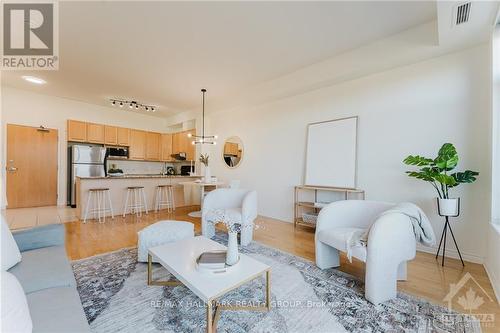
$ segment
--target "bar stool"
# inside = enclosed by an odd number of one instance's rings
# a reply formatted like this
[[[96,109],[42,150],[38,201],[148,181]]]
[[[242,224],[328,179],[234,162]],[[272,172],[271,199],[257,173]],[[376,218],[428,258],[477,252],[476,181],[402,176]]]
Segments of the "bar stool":
[[[142,216],[142,210],[144,209],[146,214],[148,214],[147,204],[145,192],[143,186],[131,186],[127,187],[127,191],[124,210],[123,213],[124,218],[129,210],[131,214],[135,213],[138,217]],[[132,200],[129,204],[129,197]]]
[[[156,187],[155,206],[155,212],[158,212],[162,207],[166,207],[168,212],[171,212],[175,210],[175,203],[174,199],[173,186],[171,185],[159,185]]]
[[[94,215],[94,219],[98,220],[99,223],[104,223],[106,219],[106,213],[110,212],[113,219],[114,219],[114,215],[110,197],[110,193],[109,188],[93,188],[88,190],[89,192],[86,205],[83,223],[86,223],[87,218],[89,212]],[[109,203],[109,207],[106,206],[106,201]],[[102,222],[101,222],[101,213],[103,218]],[[90,210],[91,202],[93,206]]]

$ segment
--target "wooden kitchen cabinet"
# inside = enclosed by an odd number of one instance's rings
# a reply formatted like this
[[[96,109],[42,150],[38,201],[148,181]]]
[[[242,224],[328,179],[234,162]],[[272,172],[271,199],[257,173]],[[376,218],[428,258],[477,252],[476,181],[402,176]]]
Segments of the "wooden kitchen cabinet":
[[[193,136],[196,133],[194,129],[192,130],[185,131],[174,133],[172,135],[172,153],[175,154],[182,152],[186,153],[186,160],[190,161],[191,160],[195,160],[195,145],[192,144],[192,141],[196,139],[192,137],[187,137],[190,132]]]
[[[147,132],[138,130],[130,129],[130,141],[129,158],[137,160],[144,160],[146,157],[146,148]]]
[[[170,154],[173,154],[172,145],[172,139],[173,135],[169,133],[165,134],[161,134],[161,138],[160,149],[161,151],[160,156],[160,160],[163,161],[170,161],[173,159]]]
[[[191,143],[196,139],[193,137],[188,137],[189,132],[190,134],[194,136],[196,133],[196,131],[197,130],[194,129],[186,131],[184,136],[186,141],[186,159],[190,161],[195,161],[196,159],[196,155],[195,157],[196,151],[196,146]]]
[[[72,120],[68,120],[67,123],[67,141],[86,142],[87,142],[87,123],[80,121]]]
[[[105,125],[105,138],[104,143],[106,144],[113,145],[117,145],[118,143],[118,128],[114,126],[109,126]]]
[[[161,134],[159,133],[151,132],[147,132],[146,135],[146,159],[149,160],[160,160],[160,148]]]
[[[124,128],[118,127],[117,130],[117,145],[124,146],[129,146],[130,144],[130,129],[128,128]]]
[[[180,151],[181,153],[181,136],[182,132],[172,133],[172,154],[178,154]]]
[[[173,161],[171,154],[186,153],[186,160],[190,161],[196,159],[196,147],[191,142],[196,139],[188,137],[189,133],[196,135],[195,129],[174,133],[164,133],[150,132],[102,124],[90,123],[74,120],[67,120],[67,141],[95,143],[129,147],[129,158],[132,160]]]
[[[96,143],[104,143],[105,139],[105,126],[101,124],[87,123],[87,142]]]

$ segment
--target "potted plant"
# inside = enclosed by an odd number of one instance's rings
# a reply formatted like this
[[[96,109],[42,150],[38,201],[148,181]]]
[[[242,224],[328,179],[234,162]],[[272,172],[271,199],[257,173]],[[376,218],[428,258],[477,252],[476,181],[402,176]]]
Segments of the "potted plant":
[[[440,149],[437,157],[433,159],[417,155],[410,155],[402,161],[407,165],[413,165],[421,168],[416,171],[406,171],[409,176],[428,182],[434,187],[438,194],[437,202],[439,215],[444,216],[459,216],[460,198],[456,198],[450,197],[449,190],[463,183],[472,183],[476,180],[479,173],[475,171],[467,170],[463,172],[459,172],[449,173],[457,166],[459,159],[458,154],[452,143],[444,143]]]
[[[200,154],[199,161],[205,166],[204,171],[204,176],[205,182],[211,182],[211,174],[209,166],[209,156],[206,152],[206,154]]]

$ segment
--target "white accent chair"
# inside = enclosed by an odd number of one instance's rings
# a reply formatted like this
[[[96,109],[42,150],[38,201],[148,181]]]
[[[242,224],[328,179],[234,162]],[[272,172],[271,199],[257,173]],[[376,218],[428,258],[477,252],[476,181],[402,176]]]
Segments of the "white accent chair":
[[[242,224],[241,233],[241,245],[246,246],[252,241],[253,235],[253,223],[257,216],[257,192],[245,189],[220,188],[212,191],[207,194],[204,200],[202,210],[202,235],[211,239],[215,234],[215,228],[213,224],[206,219],[212,211],[222,209],[227,210],[234,220],[236,216],[235,223]]]
[[[397,296],[397,280],[406,280],[406,267],[407,261],[413,259],[416,254],[416,242],[411,221],[406,215],[395,213],[388,214],[378,217],[381,213],[394,207],[394,204],[374,201],[354,200],[346,200],[332,203],[321,210],[317,220],[315,236],[316,264],[321,269],[340,266],[339,251],[347,252],[347,241],[353,231],[370,229],[366,247],[353,247],[351,252],[352,256],[366,263],[365,282],[365,298],[373,304],[382,303]]]

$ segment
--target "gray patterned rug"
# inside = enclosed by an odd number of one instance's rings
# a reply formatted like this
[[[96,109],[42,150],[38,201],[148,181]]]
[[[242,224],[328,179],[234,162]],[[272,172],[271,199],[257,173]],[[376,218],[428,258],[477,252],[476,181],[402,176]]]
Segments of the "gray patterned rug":
[[[480,332],[478,326],[462,316],[446,316],[448,309],[402,293],[394,300],[375,306],[364,299],[362,282],[353,277],[335,269],[320,270],[310,261],[253,242],[250,246],[239,250],[272,267],[272,311],[265,313],[242,311],[223,311],[219,321],[218,332]],[[204,332],[206,311],[203,303],[184,286],[170,287],[146,286],[147,264],[136,263],[137,249],[124,249],[118,251],[73,262],[72,264],[84,310],[93,332]],[[259,301],[264,299],[264,278],[251,281],[223,297],[222,301]],[[169,274],[156,264],[154,270],[155,278],[168,278]],[[218,234],[215,239],[223,244],[227,241],[225,235]],[[443,319],[453,317],[453,321]]]

